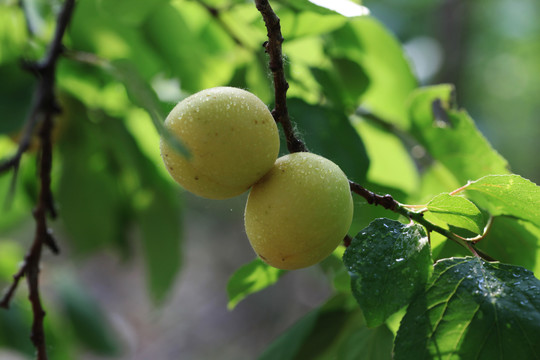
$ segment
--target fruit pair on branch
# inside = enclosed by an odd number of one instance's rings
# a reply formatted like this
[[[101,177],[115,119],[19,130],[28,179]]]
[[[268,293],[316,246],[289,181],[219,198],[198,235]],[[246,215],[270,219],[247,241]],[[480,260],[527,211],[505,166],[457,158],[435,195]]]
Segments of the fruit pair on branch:
[[[348,179],[338,166],[329,160],[315,154],[304,152],[292,153],[279,158],[279,134],[273,117],[265,104],[253,94],[237,88],[219,87],[204,90],[185,99],[172,110],[165,122],[166,129],[180,140],[184,150],[164,138],[161,143],[161,154],[168,171],[175,180],[187,190],[200,196],[212,199],[223,199],[237,196],[251,188],[245,210],[245,227],[250,243],[259,257],[270,265],[283,269],[298,269],[318,263],[329,255],[336,248],[346,235],[352,222],[353,204]]]

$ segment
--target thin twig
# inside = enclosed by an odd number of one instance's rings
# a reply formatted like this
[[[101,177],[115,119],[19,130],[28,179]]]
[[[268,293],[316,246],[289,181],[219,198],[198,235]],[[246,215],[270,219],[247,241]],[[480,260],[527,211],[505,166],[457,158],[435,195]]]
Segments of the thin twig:
[[[473,244],[476,244],[486,237],[489,233],[493,224],[494,217],[490,216],[483,230],[482,234],[477,235],[477,236],[469,238],[462,237],[456,234],[456,236],[463,240],[464,241],[469,242]]]
[[[351,191],[365,198],[369,205],[370,204],[379,205],[386,209],[390,210],[395,211],[398,206],[401,206],[398,202],[394,200],[392,196],[388,194],[383,196],[376,194],[373,192],[352,181],[349,180],[349,184]]]
[[[267,31],[268,40],[263,45],[269,56],[269,67],[273,75],[275,103],[275,107],[272,112],[274,119],[282,125],[286,137],[287,145],[289,152],[303,152],[308,151],[306,146],[295,134],[288,112],[286,99],[286,95],[289,85],[285,77],[284,66],[282,51],[282,44],[284,40],[281,32],[280,21],[267,0],[255,0],[256,7],[262,15]]]
[[[9,288],[5,291],[3,296],[1,300],[0,301],[0,307],[7,309],[9,309],[10,303],[13,296],[22,277],[24,277],[26,270],[26,258],[25,260],[21,265],[18,272],[17,273],[13,275],[13,280]]]

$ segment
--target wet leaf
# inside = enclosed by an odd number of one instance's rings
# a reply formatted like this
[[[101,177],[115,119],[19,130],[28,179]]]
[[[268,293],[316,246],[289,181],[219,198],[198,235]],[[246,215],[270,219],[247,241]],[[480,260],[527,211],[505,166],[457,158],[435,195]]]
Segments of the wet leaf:
[[[373,327],[381,324],[391,315],[407,304],[417,293],[423,289],[431,273],[432,265],[431,255],[425,230],[420,225],[405,225],[396,221],[382,218],[374,221],[357,235],[346,250],[343,259],[345,265],[351,274],[351,286],[353,293],[363,312],[368,326]]]
[[[439,359],[460,358],[483,359],[536,359],[540,354],[540,316],[540,281],[529,271],[520,267],[497,263],[488,263],[478,258],[446,258],[435,265],[434,273],[424,291],[420,293],[410,305],[402,322],[395,341],[395,359]]]

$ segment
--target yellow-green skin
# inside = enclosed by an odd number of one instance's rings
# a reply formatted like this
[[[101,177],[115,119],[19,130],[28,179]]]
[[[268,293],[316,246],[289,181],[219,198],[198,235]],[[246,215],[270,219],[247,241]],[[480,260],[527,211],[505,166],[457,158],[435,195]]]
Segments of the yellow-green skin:
[[[245,229],[250,242],[257,255],[266,263],[276,268],[289,270],[303,268],[316,264],[331,254],[344,238],[348,231],[352,221],[353,211],[353,203],[347,177],[337,165],[329,160],[311,153],[294,153],[279,158],[272,169],[250,191],[245,211]]]
[[[162,138],[161,143],[161,155],[166,167],[174,180],[187,190],[202,197],[213,199],[224,199],[236,196],[246,191],[271,169],[278,155],[279,147],[279,137],[276,124],[266,105],[256,96],[245,90],[229,87],[218,87],[201,91],[179,102],[165,120],[165,127],[179,138],[189,152],[189,156],[184,156]]]

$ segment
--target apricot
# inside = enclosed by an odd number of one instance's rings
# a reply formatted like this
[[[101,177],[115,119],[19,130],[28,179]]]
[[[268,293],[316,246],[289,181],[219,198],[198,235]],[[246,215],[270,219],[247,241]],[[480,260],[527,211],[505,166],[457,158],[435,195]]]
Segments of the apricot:
[[[167,169],[175,181],[188,191],[205,198],[216,199],[230,198],[244,193],[271,169],[278,155],[279,147],[279,137],[276,124],[266,105],[252,93],[241,89],[230,87],[217,87],[198,92],[178,103],[167,117],[164,124],[165,128],[178,138],[188,151],[190,155],[182,154],[162,137],[160,145],[162,158]]]
[[[292,153],[278,159],[273,167],[250,191],[245,210],[245,229],[251,245],[258,256],[266,263],[276,268],[292,270],[311,266],[326,258],[340,243],[347,233],[352,222],[353,204],[347,177],[335,163],[323,157],[310,153]]]

